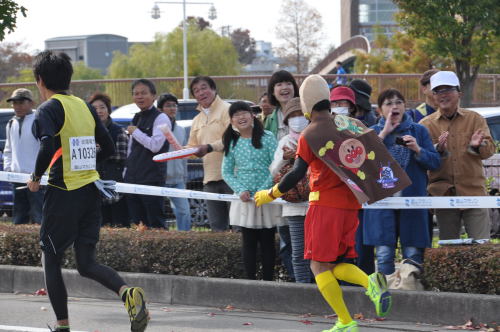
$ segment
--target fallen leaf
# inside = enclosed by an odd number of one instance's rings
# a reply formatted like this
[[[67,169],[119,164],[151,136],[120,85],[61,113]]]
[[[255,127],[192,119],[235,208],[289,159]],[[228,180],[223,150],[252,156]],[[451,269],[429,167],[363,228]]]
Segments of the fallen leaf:
[[[298,321],[306,325],[314,325],[312,324],[314,323],[309,320],[300,320]]]
[[[143,222],[140,222],[137,228],[138,231],[140,232],[144,232],[148,229],[147,226],[144,225]]]
[[[307,314],[300,315],[299,317],[305,318],[314,316],[310,313],[305,313]]]
[[[246,322],[241,325],[250,326],[254,324],[250,322]]]
[[[235,308],[235,307],[231,305],[228,305],[223,309],[228,310],[234,310]]]
[[[47,295],[47,291],[43,288],[39,289],[35,292],[35,295],[39,296],[43,296]]]
[[[211,317],[215,316],[217,314],[212,312],[207,314],[207,315]]]
[[[354,319],[364,319],[364,315],[362,313],[358,313],[353,315]]]
[[[324,316],[324,318],[331,319],[336,319],[338,316],[335,314],[331,314],[333,315],[328,315]]]
[[[42,311],[47,311],[47,308],[42,306],[40,309]]]
[[[377,317],[376,316],[375,321],[384,321],[387,319],[383,317]]]

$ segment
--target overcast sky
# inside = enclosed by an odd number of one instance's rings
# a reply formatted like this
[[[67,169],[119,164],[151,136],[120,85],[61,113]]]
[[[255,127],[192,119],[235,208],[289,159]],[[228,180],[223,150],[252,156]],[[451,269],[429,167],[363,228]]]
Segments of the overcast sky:
[[[150,13],[155,1],[144,0],[19,0],[18,3],[28,8],[27,18],[22,17],[18,19],[17,29],[13,33],[6,35],[5,42],[22,41],[29,45],[29,51],[44,50],[44,40],[52,37],[78,35],[110,33],[125,36],[130,41],[152,41],[156,32],[169,33],[182,19],[182,5],[172,4],[159,4],[162,14],[161,19],[153,20]],[[217,20],[211,21],[212,27],[219,31],[221,26],[230,25],[232,29],[241,28],[250,29],[252,37],[256,40],[272,41],[274,48],[279,43],[274,32],[280,13],[282,0],[213,0],[217,13]],[[304,0],[311,6],[315,8],[321,13],[323,20],[323,53],[333,44],[337,46],[340,44],[340,0]],[[187,5],[187,16],[202,16],[207,20],[209,5],[194,5]],[[202,0],[193,0],[193,2],[205,2]]]

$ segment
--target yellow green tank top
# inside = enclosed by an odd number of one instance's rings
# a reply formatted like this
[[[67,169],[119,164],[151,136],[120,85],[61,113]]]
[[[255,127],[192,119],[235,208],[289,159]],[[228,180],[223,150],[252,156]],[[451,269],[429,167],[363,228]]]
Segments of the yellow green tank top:
[[[84,186],[100,178],[96,169],[96,163],[95,120],[85,102],[77,97],[70,95],[55,94],[51,98],[58,100],[62,105],[65,117],[63,126],[57,135],[60,139],[62,152],[63,180],[67,188],[60,189],[74,190]]]

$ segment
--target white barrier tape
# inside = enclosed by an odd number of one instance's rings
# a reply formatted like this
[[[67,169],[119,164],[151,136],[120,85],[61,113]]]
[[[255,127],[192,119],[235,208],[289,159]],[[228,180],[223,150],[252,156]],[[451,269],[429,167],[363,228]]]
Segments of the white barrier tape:
[[[500,196],[456,196],[448,197],[392,197],[381,200],[371,205],[363,204],[362,209],[428,209],[479,208],[500,208]],[[171,188],[142,185],[123,183],[116,183],[116,191],[121,193],[183,198],[226,201],[240,201],[239,196],[230,194],[221,194]],[[29,174],[8,172],[0,171],[0,181],[14,182],[19,183],[26,183],[30,176]],[[287,204],[289,203],[281,199],[277,199],[271,203],[276,204]],[[41,182],[42,186],[47,184],[47,176],[43,176]]]

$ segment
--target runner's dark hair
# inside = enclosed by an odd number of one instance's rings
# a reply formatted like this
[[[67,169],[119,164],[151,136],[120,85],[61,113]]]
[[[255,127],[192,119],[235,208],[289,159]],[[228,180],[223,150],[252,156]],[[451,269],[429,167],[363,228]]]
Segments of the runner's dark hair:
[[[73,69],[71,62],[71,58],[64,52],[57,53],[57,54],[51,51],[44,51],[36,55],[33,66],[33,73],[36,81],[39,82],[42,80],[46,88],[55,92],[60,92],[68,90],[70,85]]]

